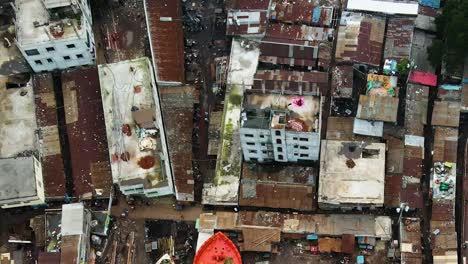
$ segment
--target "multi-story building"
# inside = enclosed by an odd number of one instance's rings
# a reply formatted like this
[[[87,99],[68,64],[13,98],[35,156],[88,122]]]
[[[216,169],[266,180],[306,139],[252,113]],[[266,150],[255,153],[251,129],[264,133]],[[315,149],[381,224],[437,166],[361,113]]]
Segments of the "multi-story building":
[[[88,263],[88,257],[90,250],[90,231],[91,213],[89,210],[85,209],[82,203],[75,203],[71,204],[64,204],[62,207],[61,230],[61,259],[60,263]]]
[[[16,44],[34,72],[51,71],[57,69],[64,69],[84,65],[92,65],[95,61],[95,56],[94,39],[92,31],[92,19],[89,4],[89,0],[16,0],[14,5],[16,16],[15,22],[16,30]]]
[[[320,148],[320,137],[321,117],[320,119],[321,99],[317,96],[288,96],[276,94],[246,94],[245,99],[240,131],[240,137],[244,159],[247,161],[270,162],[268,161],[287,162],[312,161],[318,160]]]
[[[23,157],[0,159],[0,208],[9,208],[42,204],[45,200],[43,179],[42,178],[42,170],[41,163],[33,156],[28,157]]]

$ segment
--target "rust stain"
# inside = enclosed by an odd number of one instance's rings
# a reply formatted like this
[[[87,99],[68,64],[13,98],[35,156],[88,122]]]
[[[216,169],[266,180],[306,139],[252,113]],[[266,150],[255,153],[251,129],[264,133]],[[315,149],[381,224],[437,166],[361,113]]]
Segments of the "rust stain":
[[[142,157],[138,162],[138,164],[141,168],[145,169],[149,169],[152,168],[155,164],[155,158],[151,156],[144,156],[146,157]]]

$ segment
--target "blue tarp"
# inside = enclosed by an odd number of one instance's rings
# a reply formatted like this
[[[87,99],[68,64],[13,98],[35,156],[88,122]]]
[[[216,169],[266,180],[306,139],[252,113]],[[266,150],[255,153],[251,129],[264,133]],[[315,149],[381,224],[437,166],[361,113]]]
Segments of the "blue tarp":
[[[420,4],[426,6],[434,8],[440,8],[440,0],[419,0]]]
[[[468,84],[468,78],[464,78],[463,81],[463,83]]]
[[[318,239],[318,235],[314,234],[311,234],[307,235],[306,239],[309,240],[317,240]]]
[[[440,85],[440,89],[441,88],[445,90],[452,90],[456,91],[461,90],[461,85],[457,85],[443,84],[444,85]]]
[[[313,23],[319,23],[320,19],[321,9],[321,7],[314,7],[313,11],[312,22]]]

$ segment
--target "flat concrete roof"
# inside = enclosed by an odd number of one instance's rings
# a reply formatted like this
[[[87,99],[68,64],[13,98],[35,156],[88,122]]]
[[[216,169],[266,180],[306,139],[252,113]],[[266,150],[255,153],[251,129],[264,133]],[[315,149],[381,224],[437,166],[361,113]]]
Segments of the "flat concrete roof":
[[[373,143],[346,141],[322,140],[318,197],[319,204],[328,204],[332,205],[347,204],[353,205],[357,204],[382,206],[384,202],[385,168],[385,144],[381,143]]]
[[[6,85],[9,80],[8,77],[0,77],[0,158],[9,158],[14,157],[20,153],[36,149],[36,138],[35,131],[37,128],[35,108],[34,95],[32,87],[29,82],[25,87],[7,89]]]
[[[15,199],[26,197],[32,197],[36,196],[37,191],[36,186],[36,181],[34,168],[33,157],[23,157],[19,158],[0,159],[0,202]]]

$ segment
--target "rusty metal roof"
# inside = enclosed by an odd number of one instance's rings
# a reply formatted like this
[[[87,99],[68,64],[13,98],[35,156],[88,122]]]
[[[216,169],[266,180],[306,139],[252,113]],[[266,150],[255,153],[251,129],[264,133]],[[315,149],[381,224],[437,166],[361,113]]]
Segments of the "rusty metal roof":
[[[41,148],[42,156],[42,163],[44,186],[46,198],[60,198],[64,197],[66,193],[65,176],[59,138],[57,114],[55,96],[52,77],[51,74],[46,73],[44,74],[35,74],[33,77],[33,84],[34,92],[36,96],[35,100],[36,106],[36,116],[41,135],[42,135],[42,144]]]
[[[334,1],[302,0],[293,0],[295,1],[287,0],[272,0],[271,7],[270,18],[276,20],[289,23],[301,23],[312,24],[318,26],[330,26],[332,20]]]
[[[337,62],[356,62],[379,66],[381,62],[382,49],[384,40],[385,28],[385,18],[359,13],[345,11],[342,14],[338,31],[337,45],[335,54]]]
[[[182,83],[185,81],[184,58],[184,37],[182,25],[182,10],[181,1],[165,0],[153,0],[149,1],[145,1],[146,5],[146,14],[148,25],[149,36],[152,49],[152,53],[155,66],[156,78],[156,82],[173,82]]]
[[[385,41],[384,59],[397,59],[408,58],[410,54],[414,28],[414,18],[403,18],[393,17],[388,19]]]
[[[398,109],[399,99],[394,97],[388,96],[360,95],[359,103],[357,112],[356,117],[361,119],[374,120],[389,122],[396,122]]]
[[[424,148],[414,146],[410,146],[406,145],[404,151],[404,152],[403,175],[413,177],[419,179],[422,177],[422,171],[424,152]]]
[[[250,169],[248,165],[243,165],[242,176],[239,199],[239,204],[243,206],[249,206],[292,209],[308,211],[317,209],[316,202],[316,189],[315,185],[316,171],[313,167],[289,166],[267,166],[257,165]]]
[[[402,185],[402,187],[400,197],[401,202],[403,202],[407,203],[410,208],[423,208],[424,204],[423,195],[422,191],[420,187],[420,183],[406,183],[406,185]]]
[[[192,163],[192,137],[194,104],[196,92],[193,86],[185,86],[183,87],[160,87],[159,91],[160,93],[161,105],[169,152],[172,170],[175,183],[176,196],[179,201],[194,201],[194,181]]]
[[[230,9],[249,10],[266,10],[269,8],[271,0],[230,0],[226,1],[226,8]]]
[[[393,137],[386,137],[387,141],[386,142],[387,146],[386,165],[386,169],[387,173],[397,173],[399,174],[403,172],[403,166],[404,144],[404,140],[399,138]]]
[[[454,208],[453,203],[452,201],[446,202],[441,201],[437,201],[432,204],[432,211],[431,220],[440,221],[448,221],[453,220],[454,212]]]
[[[304,72],[280,70],[258,70],[254,77],[254,83],[252,89],[272,92],[279,92],[289,94],[307,94],[318,95],[319,93],[324,94],[326,93],[328,86],[328,74],[324,72],[313,71],[311,72]]]
[[[260,42],[260,56],[259,61],[266,63],[277,64],[289,65],[308,66],[316,66],[316,60],[318,57],[318,48],[314,46],[300,46],[289,43],[289,40],[282,40],[278,39],[273,42]]]
[[[276,39],[282,39],[288,41],[293,44],[301,44],[305,46],[314,46],[319,44],[320,42],[328,40],[329,35],[333,35],[334,29],[328,28],[305,26],[307,25],[298,25],[278,24],[269,24],[267,27],[265,37],[262,41],[267,41],[272,42]]]
[[[60,263],[71,263],[75,264],[75,260],[79,259],[78,258],[78,253],[80,246],[80,235],[70,235],[68,236],[62,236],[61,241],[61,259]]]
[[[385,178],[384,203],[385,207],[399,207],[401,202],[400,196],[402,183],[402,175],[393,175],[387,174]]]
[[[433,110],[432,119],[432,126],[442,126],[457,127],[459,126],[460,110],[461,106],[460,102],[450,101],[435,101]]]
[[[108,154],[108,148],[103,110],[101,100],[101,96],[98,71],[96,67],[92,67],[66,71],[62,73],[62,88],[64,99],[64,104],[66,117],[67,133],[69,144],[73,179],[76,196],[81,196],[86,194],[95,193],[98,189],[103,197],[108,197],[112,184],[112,178]]]
[[[60,253],[58,252],[39,252],[38,257],[38,264],[60,264]]]
[[[427,109],[429,92],[429,88],[425,86],[417,84],[412,84],[408,83],[406,91],[405,112],[405,125],[406,133],[411,135],[424,136],[424,125],[426,124],[427,116]]]
[[[452,162],[456,163],[457,161],[458,132],[458,128],[447,127],[443,127],[435,126],[434,129],[434,136],[433,159],[434,162]]]

